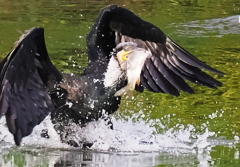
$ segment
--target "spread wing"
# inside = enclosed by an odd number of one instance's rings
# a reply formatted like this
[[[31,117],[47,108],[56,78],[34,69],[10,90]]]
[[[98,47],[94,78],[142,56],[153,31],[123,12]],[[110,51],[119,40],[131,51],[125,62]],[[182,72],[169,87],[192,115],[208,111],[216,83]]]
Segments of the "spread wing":
[[[20,146],[21,139],[25,136],[29,135],[32,131],[34,127],[40,123],[48,114],[52,108],[52,103],[47,90],[48,82],[48,78],[50,75],[54,76],[56,80],[61,80],[61,75],[53,65],[49,59],[45,44],[44,37],[44,32],[43,28],[32,28],[22,35],[18,41],[15,44],[14,48],[0,64],[0,117],[4,115],[6,116],[6,120],[9,130],[14,136],[15,143]]]
[[[178,96],[180,90],[190,93],[194,93],[192,89],[185,81],[186,80],[212,88],[223,85],[222,83],[216,80],[201,70],[204,69],[219,74],[223,74],[223,73],[211,67],[199,60],[181,47],[168,37],[157,27],[152,24],[145,21],[128,10],[114,5],[103,8],[90,33],[87,38],[88,53],[90,62],[98,59],[105,58],[109,59],[110,53],[116,45],[122,42],[135,42],[139,46],[151,51],[152,56],[145,61],[141,76],[141,85],[150,91],[168,93],[172,95]]]

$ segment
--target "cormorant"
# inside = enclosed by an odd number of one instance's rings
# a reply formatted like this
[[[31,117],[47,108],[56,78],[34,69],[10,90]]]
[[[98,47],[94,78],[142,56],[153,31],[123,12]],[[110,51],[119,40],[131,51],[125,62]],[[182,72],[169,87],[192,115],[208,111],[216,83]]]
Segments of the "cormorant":
[[[72,122],[81,125],[105,116],[116,111],[120,103],[121,95],[131,93],[134,89],[138,91],[142,92],[144,88],[150,91],[158,93],[167,93],[175,96],[179,96],[179,91],[193,93],[192,88],[184,81],[186,80],[212,88],[222,86],[222,83],[216,80],[201,70],[204,69],[219,74],[223,73],[207,65],[189,53],[164,34],[159,28],[150,23],[143,20],[127,9],[115,5],[111,5],[102,9],[86,40],[87,44],[87,51],[89,62],[87,67],[81,76],[60,73],[52,63],[49,57],[45,44],[43,28],[33,28],[29,30],[16,41],[12,51],[4,58],[0,64],[0,116],[5,115],[7,124],[9,131],[13,134],[16,145],[20,145],[21,139],[31,133],[34,127],[40,123],[50,112],[52,121],[60,134],[62,141],[75,145],[63,138],[67,133],[65,128]]]

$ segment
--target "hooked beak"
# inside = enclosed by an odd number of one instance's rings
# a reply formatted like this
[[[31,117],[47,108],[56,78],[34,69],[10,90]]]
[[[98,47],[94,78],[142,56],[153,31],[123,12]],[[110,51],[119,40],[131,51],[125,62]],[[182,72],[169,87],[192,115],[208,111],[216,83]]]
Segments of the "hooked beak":
[[[128,54],[132,53],[134,51],[127,51],[123,50],[117,53],[117,58],[120,64],[125,61],[127,60],[128,56]]]
[[[121,56],[121,57],[123,61],[127,60],[127,55],[133,52],[134,51],[127,51],[123,50],[123,52]]]

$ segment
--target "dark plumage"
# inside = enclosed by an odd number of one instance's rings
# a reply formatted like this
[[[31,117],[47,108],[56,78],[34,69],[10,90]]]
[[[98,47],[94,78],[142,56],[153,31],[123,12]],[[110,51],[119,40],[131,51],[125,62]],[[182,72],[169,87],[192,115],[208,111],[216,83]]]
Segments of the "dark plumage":
[[[52,120],[59,132],[63,141],[75,145],[69,141],[64,139],[65,128],[72,122],[82,125],[87,122],[92,121],[116,111],[120,103],[120,98],[113,95],[127,84],[126,72],[120,68],[115,56],[120,49],[114,51],[117,45],[126,42],[130,42],[135,43],[137,47],[142,48],[151,52],[151,56],[147,58],[142,68],[140,79],[140,85],[136,86],[136,90],[141,91],[145,88],[150,91],[168,93],[177,97],[180,90],[191,93],[193,93],[192,88],[184,81],[186,80],[212,88],[223,85],[221,83],[199,69],[201,68],[219,74],[223,73],[207,65],[199,60],[175,43],[158,28],[152,24],[143,20],[128,10],[115,5],[111,5],[102,9],[92,29],[87,38],[87,42],[89,63],[82,76],[72,76],[69,74],[61,74],[50,61],[45,44],[43,28],[33,28],[27,31],[15,44],[14,48],[2,61],[0,65],[0,116],[6,115],[7,125],[9,130],[14,136],[15,143],[19,145],[23,137],[31,134],[34,127],[38,124],[50,113]],[[115,68],[118,75],[111,79],[106,79],[109,74],[111,68]]]

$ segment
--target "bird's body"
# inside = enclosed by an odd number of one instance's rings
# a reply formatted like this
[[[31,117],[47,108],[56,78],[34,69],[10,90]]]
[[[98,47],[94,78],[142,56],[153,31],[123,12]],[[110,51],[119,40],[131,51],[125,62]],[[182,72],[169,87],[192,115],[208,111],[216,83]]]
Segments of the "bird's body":
[[[20,145],[21,139],[31,133],[34,127],[38,124],[50,113],[52,121],[56,126],[55,127],[60,134],[62,141],[71,144],[64,136],[67,127],[73,122],[83,126],[86,122],[93,121],[112,113],[117,110],[121,99],[120,95],[135,90],[142,92],[144,88],[150,91],[158,93],[160,92],[178,96],[180,91],[184,91],[189,93],[193,93],[192,88],[184,81],[186,80],[212,88],[223,85],[221,83],[199,69],[201,68],[219,74],[224,74],[219,71],[207,65],[196,58],[178,45],[168,37],[158,28],[152,24],[143,20],[128,10],[115,5],[111,5],[102,9],[87,38],[87,50],[89,61],[88,66],[82,75],[61,74],[50,61],[45,44],[43,28],[33,28],[27,31],[15,44],[14,48],[0,64],[0,116],[6,115],[7,125],[10,132],[14,135],[14,139],[17,145]],[[125,45],[127,47],[135,46],[127,54],[125,58],[121,60],[122,52],[125,48],[116,46]]]

